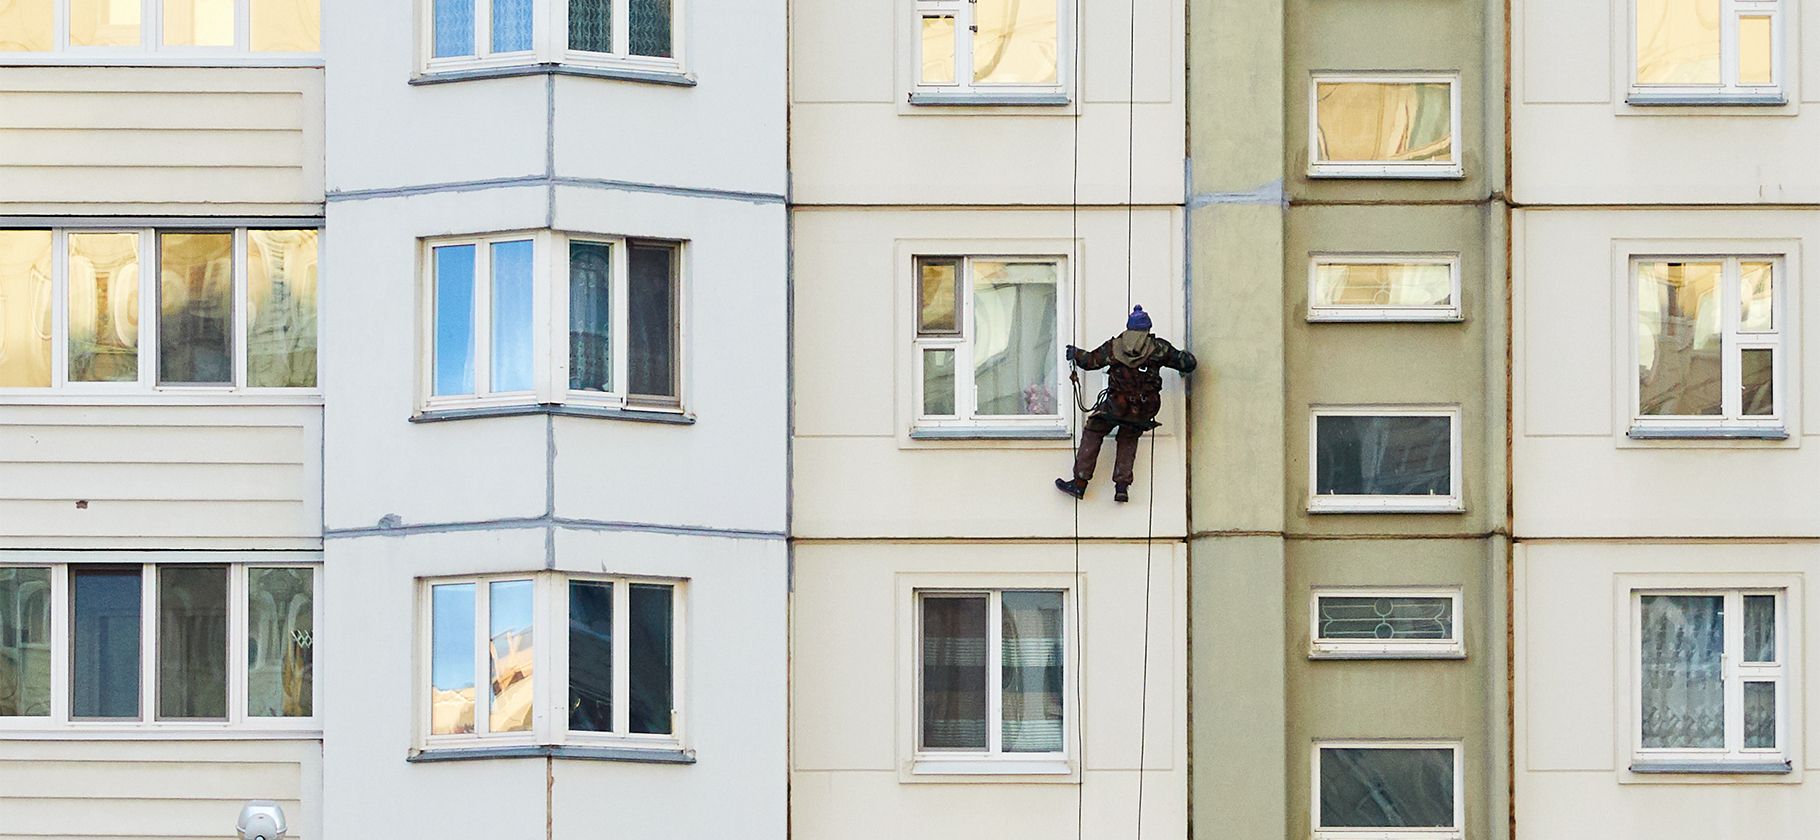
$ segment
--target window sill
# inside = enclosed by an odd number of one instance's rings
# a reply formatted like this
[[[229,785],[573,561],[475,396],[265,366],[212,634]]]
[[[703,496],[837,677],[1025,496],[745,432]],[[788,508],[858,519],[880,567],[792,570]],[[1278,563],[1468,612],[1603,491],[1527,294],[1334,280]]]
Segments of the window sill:
[[[1791,761],[1753,761],[1640,761],[1632,763],[1629,768],[1632,773],[1643,774],[1755,775],[1787,775],[1793,772]]]
[[[1428,497],[1413,497],[1409,500],[1394,499],[1368,500],[1363,497],[1351,499],[1327,497],[1312,499],[1307,508],[1308,514],[1410,514],[1415,513],[1438,514],[1464,514],[1465,509],[1459,500],[1444,497],[1432,502],[1413,501]]]
[[[1679,106],[1702,107],[1726,106],[1767,107],[1787,106],[1788,101],[1783,94],[1667,94],[1631,93],[1625,100],[1627,105],[1642,107],[1668,107]]]
[[[420,73],[409,81],[410,86],[429,85],[477,80],[537,76],[566,76],[636,82],[671,86],[692,87],[697,84],[696,77],[689,72],[587,66],[568,64],[540,63],[536,64],[444,70],[432,70]]]
[[[1311,660],[1387,660],[1391,659],[1408,660],[1414,659],[1437,660],[1465,660],[1468,656],[1460,645],[1437,645],[1426,648],[1409,645],[1401,646],[1361,644],[1353,645],[1330,643],[1316,643],[1307,657]]]
[[[1071,104],[1071,96],[1066,93],[923,92],[911,92],[908,98],[909,104],[916,106],[980,106],[1003,107],[1043,107],[1066,106]]]
[[[1464,178],[1463,168],[1459,166],[1418,167],[1374,164],[1341,165],[1312,165],[1307,171],[1307,177],[1314,179],[1382,179],[1405,180],[1458,180]]]
[[[254,53],[250,52],[206,54],[163,54],[121,50],[117,52],[106,48],[74,48],[65,51],[48,53],[9,53],[0,59],[0,67],[162,68],[323,68],[325,62],[319,53],[299,54]]]
[[[538,745],[459,748],[441,748],[429,750],[413,750],[407,757],[407,762],[418,763],[545,757],[563,759],[669,764],[696,764],[696,756],[694,750],[565,745]]]
[[[1466,319],[1457,309],[1435,310],[1402,310],[1390,308],[1361,308],[1355,311],[1329,309],[1308,311],[1306,321],[1310,323],[1403,323],[1418,322],[1463,323]]]
[[[109,725],[104,728],[89,728],[95,724],[52,724],[28,729],[0,728],[0,741],[64,741],[69,742],[174,741],[319,741],[323,737],[321,729],[234,729],[225,725],[204,729],[170,728],[166,725],[142,724]]]
[[[185,389],[178,387],[144,390],[134,386],[131,390],[123,389],[114,392],[77,390],[41,389],[0,389],[0,405],[49,407],[66,406],[92,407],[163,406],[255,407],[266,406],[305,406],[320,407],[325,403],[322,394],[314,389],[277,389],[243,390],[208,388]]]
[[[693,415],[681,412],[556,404],[538,404],[533,405],[482,406],[467,408],[445,408],[426,410],[409,418],[412,423],[425,423],[486,418],[542,415],[607,419],[677,425],[692,425],[696,422]]]
[[[1072,440],[1072,432],[1065,428],[1012,427],[923,427],[911,429],[910,438],[916,440]]]
[[[1054,776],[1071,774],[1074,770],[1066,759],[1047,760],[921,759],[914,761],[911,772],[917,776],[937,776],[941,775],[962,776]]]
[[[1397,829],[1370,828],[1366,829],[1321,829],[1314,833],[1315,840],[1459,840],[1465,836],[1461,830],[1450,828],[1426,829]]]
[[[1780,441],[1787,440],[1790,436],[1786,428],[1778,427],[1666,427],[1633,426],[1626,434],[1630,440],[1765,440]]]

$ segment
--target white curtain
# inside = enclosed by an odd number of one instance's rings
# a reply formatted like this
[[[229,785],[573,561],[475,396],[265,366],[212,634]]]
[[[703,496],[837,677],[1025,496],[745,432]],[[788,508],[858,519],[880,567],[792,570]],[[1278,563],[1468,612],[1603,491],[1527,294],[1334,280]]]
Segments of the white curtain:
[[[1642,597],[1641,648],[1642,741],[1645,748],[1724,748],[1723,597],[1702,595],[1647,595]]]

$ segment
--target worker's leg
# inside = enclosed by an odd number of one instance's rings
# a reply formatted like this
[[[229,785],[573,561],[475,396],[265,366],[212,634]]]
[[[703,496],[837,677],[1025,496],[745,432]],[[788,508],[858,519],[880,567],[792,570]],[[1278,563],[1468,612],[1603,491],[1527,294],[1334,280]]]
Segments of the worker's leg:
[[[1085,424],[1073,471],[1075,479],[1084,483],[1093,477],[1104,437],[1114,428],[1114,422],[1097,416],[1090,416]]]
[[[1132,424],[1120,424],[1117,438],[1113,478],[1115,485],[1130,485],[1134,479],[1134,466],[1138,451],[1138,442],[1144,432],[1143,427]]]

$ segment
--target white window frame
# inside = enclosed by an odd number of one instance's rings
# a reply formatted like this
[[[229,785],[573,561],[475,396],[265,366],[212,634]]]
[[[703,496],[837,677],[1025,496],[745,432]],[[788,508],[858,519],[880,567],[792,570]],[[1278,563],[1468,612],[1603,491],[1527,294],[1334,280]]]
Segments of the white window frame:
[[[1068,432],[1072,418],[1072,392],[1064,374],[1068,370],[1065,336],[1070,335],[1072,287],[1067,257],[1052,255],[949,254],[919,253],[913,257],[910,271],[912,300],[910,316],[913,436],[939,437],[941,431],[1001,432],[1007,437]],[[973,268],[974,262],[1046,263],[1053,265],[1056,279],[1056,415],[978,415],[973,361],[974,319]],[[920,328],[920,279],[918,267],[925,260],[958,259],[957,283],[960,300],[956,310],[957,334],[922,336]],[[924,349],[952,349],[955,354],[955,415],[924,415]]]
[[[182,559],[99,561],[83,563],[55,562],[8,562],[7,568],[51,568],[50,612],[51,715],[38,717],[0,716],[0,729],[9,739],[208,739],[262,737],[320,737],[323,693],[319,662],[313,661],[311,716],[278,717],[249,715],[248,636],[248,569],[299,568],[312,570],[312,636],[319,634],[324,619],[321,562],[237,557],[217,559],[194,556]],[[189,565],[228,567],[227,715],[226,719],[160,719],[157,714],[158,664],[158,570]],[[138,718],[78,718],[72,716],[73,626],[71,572],[88,567],[140,567],[141,593]]]
[[[1463,593],[1461,588],[1380,587],[1376,588],[1335,588],[1315,587],[1311,592],[1309,603],[1311,659],[1462,659],[1466,657],[1463,629]],[[1370,640],[1330,638],[1321,636],[1321,601],[1327,598],[1430,598],[1446,599],[1451,602],[1450,637],[1443,639]]]
[[[1306,320],[1310,322],[1340,322],[1355,321],[1398,322],[1463,321],[1461,259],[1459,253],[1388,253],[1318,252],[1311,255],[1308,279],[1308,303]],[[1444,306],[1364,305],[1318,305],[1318,275],[1321,267],[1331,265],[1447,265],[1450,271],[1450,303]]]
[[[251,50],[251,0],[235,0],[235,43],[230,46],[188,46],[163,44],[163,0],[140,0],[140,44],[132,46],[76,46],[70,44],[70,0],[52,0],[54,4],[52,49],[39,52],[0,52],[0,66],[151,66],[164,65],[189,66],[323,66],[322,52],[256,51]]]
[[[919,776],[959,776],[1004,775],[1055,776],[1073,774],[1078,743],[1076,739],[1080,699],[1077,686],[1079,658],[1075,611],[1078,607],[1073,589],[1035,584],[1027,586],[968,587],[918,586],[912,590],[911,623],[913,663],[911,714],[912,745],[911,774]],[[927,597],[988,596],[987,675],[987,749],[983,751],[924,749],[921,731],[924,669],[923,650],[922,604]],[[1060,593],[1063,606],[1063,749],[1048,753],[1009,753],[1002,751],[1002,595],[1006,592],[1040,591]]]
[[[567,746],[679,751],[687,741],[687,580],[631,575],[588,574],[539,571],[421,578],[417,582],[417,665],[414,686],[414,750],[423,754],[443,750],[525,746]],[[533,585],[533,723],[529,732],[487,733],[490,697],[482,695],[488,669],[488,583],[529,580]],[[613,621],[614,626],[613,683],[615,732],[603,733],[569,730],[566,717],[569,660],[568,591],[570,581],[614,584]],[[430,713],[433,628],[432,587],[453,584],[475,584],[475,733],[432,735]],[[629,590],[634,583],[672,587],[671,734],[629,733]]]
[[[910,0],[908,53],[911,63],[909,74],[912,104],[967,104],[969,99],[982,100],[977,104],[994,104],[998,98],[1045,97],[1031,104],[1067,105],[1074,54],[1073,40],[1078,34],[1073,27],[1074,0],[1053,0],[1057,5],[1057,33],[1056,82],[1045,84],[973,83],[973,18],[977,4],[971,0]],[[922,23],[926,17],[952,17],[954,21],[954,81],[949,83],[925,83],[922,78],[923,56]],[[1062,97],[1054,102],[1047,97]]]
[[[1461,75],[1455,73],[1396,72],[1313,72],[1307,89],[1308,103],[1307,122],[1308,164],[1307,175],[1312,178],[1426,178],[1447,179],[1464,177],[1462,130],[1462,106]],[[1323,161],[1319,159],[1318,86],[1323,83],[1404,84],[1448,84],[1450,94],[1450,129],[1452,161]]]
[[[319,363],[316,387],[248,387],[248,230],[316,230],[308,227],[270,228],[222,226],[142,229],[140,227],[48,228],[52,235],[52,381],[50,387],[0,387],[0,405],[87,402],[97,397],[125,398],[156,396],[179,401],[211,400],[227,396],[256,399],[260,402],[320,402],[323,373]],[[231,232],[233,237],[233,315],[231,329],[234,374],[232,383],[158,383],[161,261],[159,234],[202,234]],[[138,235],[139,273],[138,301],[137,378],[132,381],[106,382],[72,382],[69,378],[69,234],[123,234]],[[318,303],[316,311],[318,336],[322,334],[323,312],[320,299],[326,246],[318,230]],[[13,230],[48,230],[38,227]]]
[[[1311,406],[1308,432],[1308,513],[1458,513],[1464,511],[1461,409],[1457,406],[1397,406],[1389,405],[1367,406]],[[1450,494],[1445,496],[1385,495],[1319,495],[1318,428],[1320,418],[1345,416],[1446,417],[1450,419]]]
[[[589,408],[685,415],[687,402],[688,247],[686,242],[664,239],[535,230],[425,239],[421,241],[420,384],[419,416],[464,409],[557,404]],[[665,246],[672,250],[671,295],[673,311],[671,359],[674,397],[630,394],[628,321],[629,245]],[[573,242],[607,244],[612,252],[611,345],[614,392],[570,390],[569,244]],[[530,240],[533,249],[532,324],[532,391],[490,392],[491,294],[491,244]],[[475,394],[435,395],[436,248],[475,245],[476,258],[472,332]]]
[[[474,55],[435,57],[434,0],[418,0],[420,72],[430,74],[443,72],[537,65],[568,65],[677,75],[686,71],[684,25],[689,0],[671,0],[671,57],[642,56],[629,54],[629,3],[624,0],[614,2],[614,52],[604,53],[570,49],[568,24],[569,4],[566,0],[533,0],[532,49],[499,53],[491,52],[491,0],[470,0],[474,5]]]
[[[1633,105],[1666,105],[1785,104],[1784,86],[1788,77],[1788,55],[1784,22],[1786,16],[1780,0],[1718,0],[1721,8],[1720,57],[1721,80],[1719,84],[1701,85],[1671,85],[1638,82],[1638,50],[1640,46],[1637,0],[1625,0],[1627,48],[1625,58],[1628,87],[1627,103]],[[1771,84],[1744,84],[1739,81],[1740,67],[1739,19],[1745,17],[1769,17],[1771,29]]]
[[[1315,740],[1311,754],[1310,823],[1314,840],[1464,840],[1465,788],[1462,745],[1459,741]],[[1321,753],[1322,749],[1450,749],[1453,753],[1453,827],[1443,828],[1404,827],[1390,828],[1333,828],[1321,826]]]
[[[1789,389],[1794,380],[1788,373],[1791,361],[1789,307],[1791,276],[1787,256],[1775,253],[1723,253],[1719,254],[1653,253],[1629,252],[1627,261],[1628,309],[1627,376],[1630,437],[1718,438],[1740,433],[1759,432],[1781,437],[1788,434],[1791,403]],[[1722,415],[1642,415],[1641,406],[1640,358],[1640,264],[1661,262],[1722,263],[1721,296],[1721,379]],[[1762,261],[1772,264],[1772,331],[1745,333],[1740,330],[1741,302],[1741,263]],[[1742,350],[1767,348],[1775,353],[1772,378],[1773,416],[1748,416],[1742,415]]]
[[[1794,660],[1790,588],[1769,586],[1709,587],[1635,586],[1628,588],[1629,672],[1628,706],[1631,718],[1628,732],[1631,772],[1707,773],[1764,772],[1766,764],[1773,775],[1787,774],[1792,768],[1794,754],[1791,742],[1797,732],[1791,717],[1796,681],[1790,676],[1790,664]],[[1642,728],[1642,598],[1647,595],[1692,596],[1723,596],[1725,600],[1723,670],[1725,714],[1725,747],[1721,749],[1674,748],[1644,748]],[[1776,599],[1776,663],[1742,662],[1744,595],[1773,595]],[[1744,682],[1770,682],[1776,684],[1777,746],[1773,749],[1743,748]]]

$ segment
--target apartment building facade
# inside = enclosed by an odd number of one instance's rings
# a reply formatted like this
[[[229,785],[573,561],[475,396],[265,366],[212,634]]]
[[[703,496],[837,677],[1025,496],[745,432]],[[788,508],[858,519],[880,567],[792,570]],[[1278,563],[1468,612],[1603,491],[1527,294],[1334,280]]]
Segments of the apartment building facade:
[[[1194,788],[1191,799],[1197,838],[1508,837],[1505,731],[1505,566],[1508,550],[1504,426],[1504,191],[1501,7],[1497,4],[1337,4],[1288,0],[1280,3],[1195,2],[1190,8],[1190,232],[1195,350],[1208,367],[1191,397],[1190,534]]]
[[[1134,303],[1153,314],[1157,333],[1179,343],[1186,332],[1182,217],[1183,5],[1169,0],[1106,3],[795,0],[790,9],[793,306],[791,819],[794,838],[993,836],[1182,836],[1186,814],[1184,406],[1182,383],[1168,372],[1159,431],[1143,438],[1130,503],[1114,503],[1108,462],[1078,504],[1051,483],[1068,475],[1081,426],[1063,350],[1069,343],[1091,349],[1121,331]],[[1082,374],[1085,401],[1103,388],[1103,373]]]
[[[1794,837],[1808,834],[1816,796],[1804,779],[1814,764],[1803,743],[1811,706],[1805,577],[1815,558],[1816,523],[1809,501],[1814,458],[1802,418],[1812,398],[1804,333],[1814,320],[1803,295],[1804,255],[1820,233],[1811,156],[1815,94],[1802,61],[1820,34],[1794,3],[1572,3],[1516,2],[1512,57],[1514,369],[1515,582],[1515,802],[1522,832],[1548,837]]]

